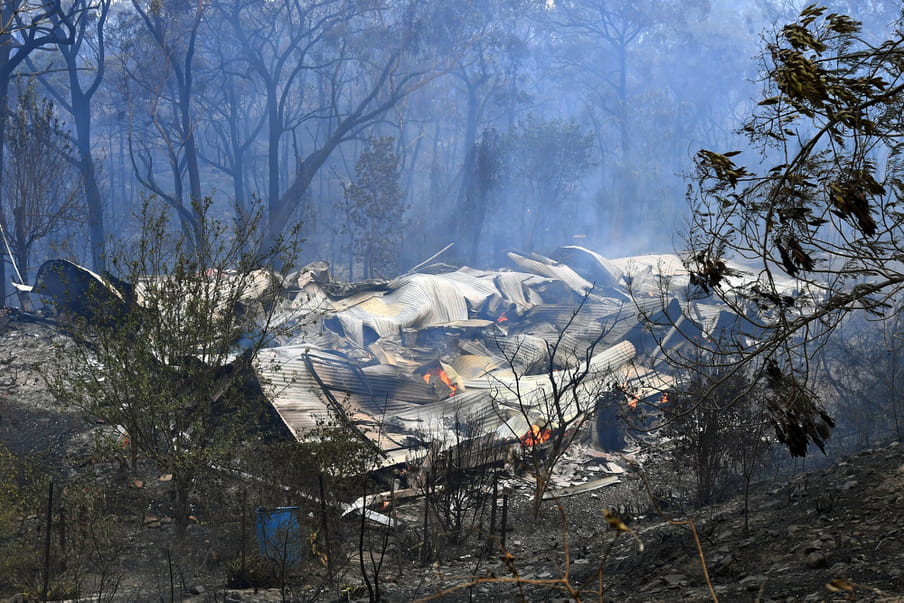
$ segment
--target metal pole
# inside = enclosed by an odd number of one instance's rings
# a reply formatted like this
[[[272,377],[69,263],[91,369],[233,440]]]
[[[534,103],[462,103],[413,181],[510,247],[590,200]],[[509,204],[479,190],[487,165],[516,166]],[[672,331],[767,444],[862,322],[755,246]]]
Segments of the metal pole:
[[[10,248],[5,232],[2,225],[2,221],[0,221],[0,234],[2,236],[8,256],[13,267],[16,273],[19,284],[26,284],[22,278],[22,277]]]

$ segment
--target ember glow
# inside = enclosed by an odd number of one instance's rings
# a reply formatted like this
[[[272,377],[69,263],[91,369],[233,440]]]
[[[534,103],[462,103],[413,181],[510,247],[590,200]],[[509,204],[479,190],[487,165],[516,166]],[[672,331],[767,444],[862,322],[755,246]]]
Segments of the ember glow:
[[[430,384],[433,377],[436,377],[451,390],[449,397],[451,397],[455,395],[457,389],[457,385],[451,381],[447,373],[442,369],[437,369],[426,373],[422,376],[425,383]]]
[[[521,438],[521,444],[525,447],[530,447],[541,444],[547,441],[551,438],[551,431],[547,428],[542,428],[538,425],[534,424],[530,427],[530,431]]]
[[[497,318],[495,322],[500,324],[508,321],[508,319],[506,315],[506,312],[502,312]]]

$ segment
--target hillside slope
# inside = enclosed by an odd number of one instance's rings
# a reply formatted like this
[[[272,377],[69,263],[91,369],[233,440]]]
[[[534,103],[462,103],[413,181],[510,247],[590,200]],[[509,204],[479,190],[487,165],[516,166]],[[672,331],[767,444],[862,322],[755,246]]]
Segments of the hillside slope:
[[[636,468],[628,470],[621,485],[562,499],[561,511],[551,504],[544,507],[537,519],[530,514],[528,482],[514,480],[505,554],[478,555],[446,549],[441,560],[425,564],[408,557],[395,558],[381,571],[381,592],[387,601],[410,601],[454,588],[441,600],[507,600],[521,596],[531,601],[560,600],[568,594],[551,582],[562,577],[568,548],[568,583],[585,591],[583,600],[596,600],[601,568],[606,601],[705,600],[711,598],[693,533],[685,520],[693,520],[714,592],[723,601],[758,600],[904,600],[904,446],[896,442],[886,447],[864,451],[833,466],[801,474],[782,481],[756,484],[750,496],[749,532],[745,531],[741,497],[719,505],[685,512],[669,510],[673,524],[654,514],[630,524],[634,536],[612,530],[603,516],[603,508],[617,508],[643,491]],[[47,460],[63,475],[75,475],[90,452],[90,432],[97,427],[78,413],[58,408],[44,389],[39,370],[51,357],[53,341],[60,341],[53,326],[15,319],[0,327],[0,441],[17,455]],[[324,571],[313,567],[293,596],[299,600],[337,600],[350,595],[339,586],[310,588]],[[225,593],[225,567],[213,566],[200,577],[208,593]],[[230,591],[229,600],[280,600],[278,591]],[[349,563],[343,584],[358,584],[357,563]],[[154,575],[146,585],[136,573],[131,584],[146,593],[154,590]],[[165,541],[167,525],[153,527],[155,540]],[[514,569],[525,584],[510,582]],[[833,580],[838,593],[826,588]],[[366,590],[353,591],[366,598]]]

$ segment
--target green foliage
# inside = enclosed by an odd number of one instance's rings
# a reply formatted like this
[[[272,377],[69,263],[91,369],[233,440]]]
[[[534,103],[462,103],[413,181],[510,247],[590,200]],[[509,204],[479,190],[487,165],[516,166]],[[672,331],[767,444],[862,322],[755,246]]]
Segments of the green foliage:
[[[348,429],[334,424],[324,424],[306,432],[303,441],[278,442],[268,445],[265,460],[260,463],[259,470],[270,477],[271,482],[279,484],[289,484],[318,498],[321,478],[326,489],[325,494],[332,499],[340,500],[360,496],[361,482],[370,479],[367,475],[376,466],[378,451],[369,443],[358,437]]]
[[[377,452],[373,445],[351,434],[348,429],[339,426],[323,425],[308,433],[305,441],[301,445],[304,455],[308,457],[309,467],[313,467],[322,473],[337,477],[350,477],[359,476],[372,470],[377,460]]]
[[[123,575],[122,562],[126,554],[127,541],[121,537],[122,523],[113,516],[102,488],[90,478],[84,477],[70,483],[63,489],[56,487],[54,501],[48,597],[52,599],[72,599],[87,591],[103,597],[111,597],[118,587]],[[44,468],[30,460],[17,458],[0,444],[0,592],[8,588],[34,599],[41,599],[44,582],[44,539],[47,528],[46,518],[48,477]]]
[[[74,162],[67,132],[57,116],[53,103],[37,94],[34,81],[18,79],[18,104],[7,116],[3,178],[6,203],[5,211],[0,211],[0,219],[23,279],[27,282],[29,261],[36,243],[81,220],[81,206],[78,198],[79,182],[77,174],[73,168]]]
[[[130,252],[124,252],[111,262],[121,275],[118,296],[110,296],[110,307],[98,309],[111,320],[76,319],[72,329],[76,345],[62,350],[56,367],[46,377],[53,393],[65,402],[126,431],[133,468],[138,459],[149,459],[160,472],[172,474],[175,496],[173,504],[178,528],[186,527],[190,495],[199,481],[213,466],[229,463],[265,420],[261,392],[251,366],[258,350],[269,342],[279,329],[272,319],[279,308],[278,292],[294,257],[294,241],[282,241],[272,248],[263,248],[259,219],[234,230],[210,216],[210,203],[197,203],[195,209],[206,237],[202,245],[196,245],[171,224],[170,215],[147,203],[141,215],[141,235]],[[264,267],[279,263],[282,274]]]
[[[86,473],[69,482],[63,490],[59,499],[60,516],[55,519],[58,534],[65,533],[64,542],[55,539],[53,555],[64,562],[64,570],[59,573],[60,579],[70,582],[78,593],[90,592],[96,594],[100,600],[112,599],[121,585],[129,564],[132,526],[127,522],[123,522],[123,509],[133,510],[129,500],[111,487],[105,480]]]
[[[27,547],[23,547],[22,537],[25,530],[25,522],[24,518],[28,511],[24,494],[17,482],[19,475],[19,462],[4,446],[0,445],[0,578],[0,583],[14,581],[22,565],[30,565],[35,561],[33,551]]]
[[[345,197],[348,223],[345,228],[350,237],[350,251],[353,259],[363,264],[364,278],[395,276],[398,270],[398,257],[402,242],[399,233],[402,226],[404,212],[403,193],[400,187],[400,156],[393,150],[394,137],[370,138],[355,164],[355,180],[345,184]]]
[[[0,443],[0,499],[2,503],[0,507],[0,530],[4,534],[8,534],[15,519],[23,510],[23,498],[17,483],[19,473],[17,459]]]
[[[15,456],[0,443],[0,588],[11,587],[18,591],[40,592],[42,581],[42,567],[40,543],[40,531],[45,523],[35,514],[41,507],[42,495],[46,497],[46,474],[35,464]]]

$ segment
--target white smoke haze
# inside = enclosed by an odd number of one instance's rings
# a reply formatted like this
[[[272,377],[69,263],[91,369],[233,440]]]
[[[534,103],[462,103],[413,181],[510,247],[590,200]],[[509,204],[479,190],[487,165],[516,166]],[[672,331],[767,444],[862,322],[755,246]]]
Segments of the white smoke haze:
[[[319,3],[306,8],[294,3],[76,2],[50,10],[36,2],[17,0],[4,36],[14,50],[0,70],[11,118],[25,81],[51,102],[59,132],[72,140],[67,178],[82,187],[79,219],[29,220],[13,180],[30,177],[5,139],[0,213],[11,250],[0,249],[7,304],[14,304],[11,254],[32,269],[57,256],[102,271],[109,244],[131,238],[130,218],[144,197],[171,209],[192,237],[192,201],[210,197],[224,220],[243,220],[258,207],[275,235],[301,221],[305,261],[327,260],[335,275],[348,279],[396,276],[452,242],[442,261],[481,267],[502,266],[507,250],[550,255],[561,245],[578,244],[611,257],[675,251],[687,218],[686,179],[698,148],[743,149],[745,142],[734,133],[755,103],[762,34],[794,17],[804,3],[763,0],[729,2],[699,0],[550,2],[546,0],[434,2]],[[878,40],[890,30],[900,8],[894,2],[840,2],[829,7],[863,20],[865,36]]]

